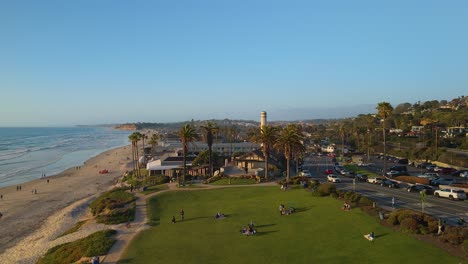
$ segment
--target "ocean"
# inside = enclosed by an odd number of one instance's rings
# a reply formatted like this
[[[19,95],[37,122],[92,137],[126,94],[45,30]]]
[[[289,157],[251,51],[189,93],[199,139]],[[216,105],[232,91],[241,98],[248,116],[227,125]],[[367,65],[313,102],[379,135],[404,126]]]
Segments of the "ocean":
[[[101,127],[68,127],[58,128],[54,127],[40,128],[0,128],[0,187],[10,186],[41,178],[44,173],[47,177],[61,172],[69,168],[82,165],[84,161],[105,151],[114,148],[130,144],[128,139],[129,131],[124,131]]]

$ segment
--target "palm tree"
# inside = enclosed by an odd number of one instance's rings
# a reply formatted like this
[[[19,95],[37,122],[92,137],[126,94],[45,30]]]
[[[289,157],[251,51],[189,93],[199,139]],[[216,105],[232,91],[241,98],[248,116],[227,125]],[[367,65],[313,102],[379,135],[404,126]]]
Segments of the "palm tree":
[[[143,133],[144,134],[141,134],[142,143],[143,153],[144,155],[145,151],[144,153],[145,149],[145,140],[149,139],[148,138],[148,137],[147,135]]]
[[[393,108],[390,103],[386,102],[382,102],[378,104],[376,108],[378,111],[378,115],[381,117],[382,121],[383,141],[383,148],[384,152],[383,156],[384,160],[384,172],[385,174],[387,169],[386,150],[386,139],[385,122],[390,115],[392,114]]]
[[[304,137],[300,130],[298,126],[293,124],[290,124],[281,130],[277,139],[275,146],[279,151],[282,151],[286,158],[287,162],[286,166],[287,172],[287,177],[286,181],[289,182],[290,174],[290,170],[289,166],[292,155],[298,153],[304,149],[303,141]]]
[[[186,160],[188,149],[188,144],[191,142],[195,141],[198,137],[195,127],[189,124],[186,124],[178,130],[178,135],[182,143],[183,147],[183,171],[182,184],[185,184],[185,176],[187,171],[186,164]]]
[[[209,162],[209,177],[213,177],[213,170],[212,151],[213,140],[214,134],[216,134],[219,130],[219,128],[215,123],[207,121],[206,125],[201,126],[204,132],[204,136],[208,146]]]
[[[140,173],[139,174],[139,169],[138,150],[138,142],[140,138],[141,134],[139,132],[135,132],[128,136],[129,139],[132,143],[132,155],[133,167],[134,175],[137,177],[139,177]]]
[[[274,145],[278,136],[279,131],[277,127],[266,125],[268,126],[263,126],[254,131],[252,135],[251,136],[251,140],[256,143],[261,144],[263,155],[264,155],[265,163],[264,167],[265,177],[268,178],[268,162],[269,156],[271,149]]]
[[[156,134],[152,134],[152,135],[148,142],[152,147],[151,150],[151,155],[154,156],[155,150],[157,144],[160,139],[160,136],[159,135],[155,133]]]

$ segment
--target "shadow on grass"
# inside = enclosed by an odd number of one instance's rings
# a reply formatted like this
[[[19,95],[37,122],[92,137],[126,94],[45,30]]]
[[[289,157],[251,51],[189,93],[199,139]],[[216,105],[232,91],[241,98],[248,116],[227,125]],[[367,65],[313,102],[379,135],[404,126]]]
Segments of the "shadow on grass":
[[[124,264],[133,263],[133,259],[129,258],[125,259],[123,259],[118,261],[117,263],[120,264]]]
[[[253,236],[264,236],[269,235],[269,234],[278,232],[278,230],[272,230],[270,231],[257,231],[257,233]]]
[[[277,224],[265,224],[256,226],[254,227],[260,228],[274,226]]]
[[[388,233],[384,233],[384,234],[375,235],[375,238],[378,238],[388,235]]]
[[[309,207],[301,207],[295,208],[294,212],[293,213],[293,214],[307,211],[312,208],[311,206]]]
[[[193,220],[204,219],[210,219],[215,217],[211,216],[201,216],[199,217],[186,218],[183,220],[179,222],[195,221]]]

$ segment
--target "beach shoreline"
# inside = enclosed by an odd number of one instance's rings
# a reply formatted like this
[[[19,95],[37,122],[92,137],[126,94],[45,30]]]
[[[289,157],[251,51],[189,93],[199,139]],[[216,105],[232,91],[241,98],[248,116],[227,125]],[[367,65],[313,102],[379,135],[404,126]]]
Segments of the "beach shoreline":
[[[115,185],[117,179],[123,175],[127,170],[131,170],[130,162],[131,152],[131,147],[127,145],[108,150],[96,156],[89,159],[81,166],[70,168],[60,173],[21,184],[0,188],[0,194],[4,196],[0,201],[0,211],[3,215],[0,219],[0,260],[10,260],[16,258],[14,263],[33,263],[27,260],[30,253],[25,251],[23,240],[34,236],[43,239],[50,240],[55,239],[57,231],[71,227],[75,223],[84,215],[75,208],[85,208],[80,211],[87,211],[83,201],[88,201]],[[43,226],[53,217],[57,218],[52,226]],[[99,171],[106,169],[110,173],[100,174]],[[58,218],[63,210],[63,219]],[[17,189],[21,185],[21,190]]]

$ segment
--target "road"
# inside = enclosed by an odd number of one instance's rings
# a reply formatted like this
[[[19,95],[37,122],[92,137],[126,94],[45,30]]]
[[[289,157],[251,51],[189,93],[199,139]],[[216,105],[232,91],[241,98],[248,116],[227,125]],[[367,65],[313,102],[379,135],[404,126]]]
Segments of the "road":
[[[376,202],[378,206],[389,210],[393,210],[391,205],[392,197],[396,197],[396,208],[407,208],[422,212],[422,207],[420,194],[416,192],[407,192],[406,188],[408,185],[403,183],[400,188],[390,188],[363,182],[357,182],[353,185],[353,179],[340,176],[343,182],[336,184],[339,189],[354,190],[371,199]],[[424,212],[429,214],[437,218],[441,218],[454,225],[460,217],[465,219],[468,223],[468,201],[453,201],[443,198],[437,198],[432,195],[427,195],[424,205]],[[323,173],[325,169],[333,169],[333,164],[330,157],[310,157],[305,159],[302,169],[307,169],[311,172],[312,178],[317,179],[322,182],[326,182],[326,177]],[[410,173],[419,173],[420,170],[415,168],[410,169]],[[379,164],[375,164],[377,170],[379,170]]]

